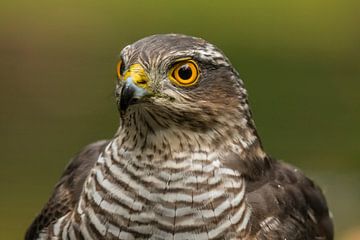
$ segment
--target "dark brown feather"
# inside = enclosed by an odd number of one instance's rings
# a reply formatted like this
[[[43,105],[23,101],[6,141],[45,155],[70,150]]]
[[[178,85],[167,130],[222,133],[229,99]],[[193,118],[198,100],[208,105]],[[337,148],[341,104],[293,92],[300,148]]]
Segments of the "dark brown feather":
[[[266,157],[262,174],[258,175],[257,179],[252,178],[247,179],[247,200],[253,209],[251,233],[256,235],[257,239],[274,239],[303,240],[324,239],[329,240],[333,240],[333,227],[326,201],[320,188],[317,186],[299,170],[290,165],[267,158]],[[261,222],[269,217],[274,217],[278,219],[279,223],[269,227],[260,226]]]
[[[45,206],[40,213],[34,220],[28,229],[25,236],[25,240],[32,240],[36,238],[40,232],[50,224],[74,208],[79,199],[85,179],[94,165],[99,155],[104,149],[108,142],[109,141],[104,140],[93,143],[87,146],[76,156],[69,163],[56,186],[52,195]]]

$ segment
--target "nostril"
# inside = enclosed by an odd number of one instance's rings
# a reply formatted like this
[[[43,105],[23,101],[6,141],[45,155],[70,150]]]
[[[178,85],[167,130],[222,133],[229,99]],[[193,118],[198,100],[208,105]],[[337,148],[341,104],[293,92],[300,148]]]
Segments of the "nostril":
[[[139,84],[146,84],[147,82],[148,81],[142,79],[136,82]]]

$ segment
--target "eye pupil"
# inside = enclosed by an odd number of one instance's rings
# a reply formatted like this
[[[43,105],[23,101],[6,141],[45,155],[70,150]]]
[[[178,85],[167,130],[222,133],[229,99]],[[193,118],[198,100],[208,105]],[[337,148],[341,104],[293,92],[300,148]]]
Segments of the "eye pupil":
[[[179,68],[178,72],[179,78],[180,76],[183,80],[187,80],[190,79],[193,73],[192,74],[192,70],[188,64],[187,64],[183,65],[183,66]]]

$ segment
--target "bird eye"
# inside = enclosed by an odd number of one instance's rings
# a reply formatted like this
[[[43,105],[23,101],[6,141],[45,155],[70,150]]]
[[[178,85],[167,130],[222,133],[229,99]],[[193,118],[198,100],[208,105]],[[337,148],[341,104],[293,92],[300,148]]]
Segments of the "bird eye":
[[[196,63],[194,61],[190,60],[187,60],[177,63],[170,71],[169,79],[181,86],[190,86],[195,84],[198,79],[199,73],[198,67]]]
[[[122,60],[121,60],[117,63],[116,70],[118,79],[121,79],[123,75],[125,70],[125,66]]]

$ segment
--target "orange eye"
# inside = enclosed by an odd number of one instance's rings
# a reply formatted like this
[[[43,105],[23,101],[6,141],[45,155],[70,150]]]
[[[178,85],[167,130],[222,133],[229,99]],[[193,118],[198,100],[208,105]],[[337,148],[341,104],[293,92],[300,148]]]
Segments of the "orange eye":
[[[198,66],[197,65],[194,61],[190,60],[187,60],[177,63],[170,71],[169,79],[181,86],[189,86],[193,85],[197,82],[199,74]]]
[[[125,67],[125,66],[122,60],[121,60],[117,63],[116,70],[118,79],[121,79],[124,73]]]

